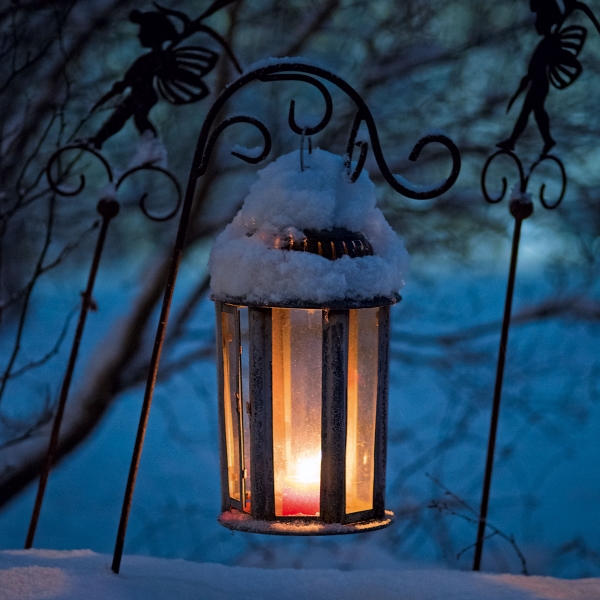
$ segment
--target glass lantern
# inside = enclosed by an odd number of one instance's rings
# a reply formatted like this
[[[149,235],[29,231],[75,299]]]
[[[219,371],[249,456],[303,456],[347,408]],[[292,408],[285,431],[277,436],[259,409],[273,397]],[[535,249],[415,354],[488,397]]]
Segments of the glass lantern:
[[[284,305],[258,306],[240,300],[216,301],[222,513],[218,521],[227,528],[251,532],[296,535],[342,534],[378,529],[391,524],[394,515],[384,507],[385,482],[390,306],[398,300],[396,296],[365,301],[339,301],[318,306],[289,302]],[[311,232],[301,243],[281,239],[276,247],[292,251],[314,251],[332,260],[343,255],[364,256],[373,252],[361,233],[339,232]]]

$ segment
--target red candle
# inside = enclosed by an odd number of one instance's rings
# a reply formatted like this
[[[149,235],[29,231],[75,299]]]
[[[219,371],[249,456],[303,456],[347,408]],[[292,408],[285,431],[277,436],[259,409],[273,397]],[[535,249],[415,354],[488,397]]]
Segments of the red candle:
[[[287,476],[284,480],[282,499],[282,516],[314,516],[318,515],[320,508],[320,465],[321,459],[320,454],[309,457],[305,457],[297,460],[294,471],[294,475]]]
[[[299,515],[314,516],[318,514],[320,506],[320,487],[319,483],[313,484],[307,484],[291,481],[292,478],[287,478],[284,486],[282,500],[282,516],[295,516]]]

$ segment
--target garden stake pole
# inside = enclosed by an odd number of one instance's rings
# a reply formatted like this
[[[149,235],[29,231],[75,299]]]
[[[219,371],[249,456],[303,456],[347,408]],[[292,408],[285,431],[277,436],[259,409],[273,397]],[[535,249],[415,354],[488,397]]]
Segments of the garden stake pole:
[[[97,211],[102,217],[102,222],[96,245],[90,270],[86,289],[82,296],[81,310],[64,378],[54,419],[47,453],[41,470],[37,494],[24,548],[29,550],[32,546],[50,471],[53,465],[59,440],[60,428],[82,337],[88,312],[93,304],[92,295],[98,269],[110,221],[119,213],[119,203],[113,199],[101,199],[97,206]]]
[[[495,198],[489,195],[486,188],[486,175],[491,162],[499,155],[508,155],[516,162],[520,176],[520,194],[510,202],[510,210],[515,218],[515,225],[508,284],[501,335],[485,471],[473,568],[474,572],[480,570],[481,557],[484,541],[495,446],[511,310],[521,225],[523,220],[532,214],[533,208],[530,197],[526,192],[531,174],[540,163],[547,161],[555,163],[560,169],[563,187],[557,200],[551,204],[544,198],[545,184],[541,185],[539,197],[542,206],[547,209],[554,209],[560,204],[566,191],[567,177],[562,161],[548,153],[557,143],[551,136],[549,115],[543,107],[551,85],[560,90],[573,84],[582,72],[582,66],[576,58],[582,50],[588,31],[580,25],[563,26],[570,15],[576,10],[582,10],[600,32],[600,24],[590,9],[582,2],[571,2],[556,14],[552,12],[546,3],[532,1],[530,7],[535,16],[535,26],[537,33],[543,37],[534,50],[526,75],[509,102],[507,112],[521,93],[527,93],[520,114],[509,138],[496,144],[499,149],[486,161],[481,178],[482,190],[487,203],[497,203],[503,199],[507,190],[507,180],[503,177],[501,194]],[[515,144],[525,129],[529,115],[533,112],[544,143],[541,155],[533,164],[526,177],[521,161],[514,152]]]
[[[448,150],[452,163],[449,176],[441,182],[429,188],[416,188],[394,176],[385,162],[374,118],[362,97],[346,82],[327,70],[300,62],[279,62],[255,69],[244,74],[225,88],[214,102],[205,119],[198,138],[189,177],[171,262],[147,380],[145,393],[123,503],[111,569],[114,573],[119,574],[127,526],[138,469],[154,391],[170,308],[194,198],[196,183],[206,172],[217,140],[221,133],[232,125],[243,123],[253,125],[263,137],[263,151],[257,156],[233,150],[231,154],[251,164],[258,164],[267,158],[272,146],[270,133],[265,125],[254,117],[239,115],[228,118],[213,127],[220,112],[229,98],[250,82],[300,81],[310,84],[321,93],[325,102],[325,113],[320,123],[312,127],[300,128],[295,119],[295,102],[291,100],[288,123],[293,132],[310,136],[323,130],[330,121],[333,108],[332,98],[326,87],[318,78],[324,79],[345,92],[356,105],[357,111],[350,138],[346,158],[346,169],[350,178],[358,178],[363,167],[367,151],[367,143],[355,143],[360,124],[364,122],[368,129],[375,159],[384,178],[394,190],[412,199],[431,199],[437,197],[452,187],[460,174],[461,160],[458,148],[447,136],[440,134],[426,135],[417,142],[409,156],[409,160],[416,161],[424,147],[432,143],[440,144]],[[355,171],[351,172],[352,153],[355,145],[360,147],[360,156]]]
[[[32,547],[49,474],[54,462],[59,440],[60,428],[88,312],[93,305],[92,295],[96,277],[110,221],[119,213],[120,206],[116,199],[107,196],[98,202],[97,211],[103,219],[91,266],[86,290],[83,294],[80,315],[59,398],[57,409],[53,423],[48,450],[40,471],[40,481],[25,545],[25,550]],[[149,171],[166,176],[175,189],[177,202],[171,210],[162,214],[153,213],[147,205],[148,194],[144,192],[139,199],[139,206],[144,215],[154,222],[161,222],[169,220],[178,212],[181,201],[181,190],[178,182],[174,175],[164,168],[148,162],[137,165],[124,172],[115,183],[112,169],[106,158],[96,149],[84,142],[76,142],[60,148],[50,157],[45,170],[50,189],[56,194],[66,197],[74,197],[81,193],[86,185],[86,178],[83,172],[79,174],[79,185],[75,188],[61,188],[61,181],[72,172],[73,162],[69,161],[69,166],[65,171],[60,166],[62,154],[74,151],[91,154],[102,165],[108,178],[108,184],[117,192],[124,181],[132,175],[141,171]]]
[[[111,568],[115,575],[119,573],[130,510],[145,437],[158,371],[175,284],[181,259],[192,206],[197,178],[192,175],[189,181],[184,201],[176,240],[171,261],[158,327],[155,339],[141,412],[126,486]]]
[[[517,165],[519,176],[519,187],[513,193],[510,205],[510,211],[515,220],[508,279],[499,349],[486,461],[473,566],[474,571],[480,570],[487,518],[500,406],[514,289],[522,222],[533,214],[533,203],[527,189],[532,173],[543,162],[552,163],[559,167],[562,183],[560,194],[557,200],[550,202],[545,198],[545,183],[540,184],[539,199],[545,209],[556,209],[561,202],[566,191],[567,181],[566,171],[561,161],[553,155],[543,154],[534,162],[526,175],[521,161],[512,150],[502,148],[490,156],[485,163],[481,177],[481,187],[486,202],[493,204],[499,203],[505,196],[507,191],[507,179],[502,177],[502,190],[498,196],[494,197],[489,194],[487,184],[488,169],[496,158],[503,155],[510,157]]]
[[[475,552],[473,570],[479,572],[484,541],[494,457],[504,371],[513,297],[522,222],[526,218],[532,214],[533,204],[522,204],[514,200],[511,204],[511,212],[515,218],[508,280],[504,311],[498,357],[491,419],[484,479]]]

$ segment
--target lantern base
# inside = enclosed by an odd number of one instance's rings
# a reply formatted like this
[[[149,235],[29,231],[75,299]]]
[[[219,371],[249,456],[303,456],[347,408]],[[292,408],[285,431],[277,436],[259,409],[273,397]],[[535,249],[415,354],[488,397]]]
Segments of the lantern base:
[[[222,513],[218,520],[220,524],[232,530],[263,534],[278,535],[309,536],[330,535],[351,534],[372,531],[384,528],[391,524],[395,518],[393,512],[385,510],[385,519],[364,521],[348,524],[329,524],[321,522],[316,519],[290,518],[277,518],[277,521],[254,520],[251,515],[232,508]]]

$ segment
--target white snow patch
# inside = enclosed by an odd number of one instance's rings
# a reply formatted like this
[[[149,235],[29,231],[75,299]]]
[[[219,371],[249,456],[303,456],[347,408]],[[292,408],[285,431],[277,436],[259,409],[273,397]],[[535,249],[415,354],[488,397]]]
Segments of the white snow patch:
[[[365,300],[380,296],[393,297],[403,286],[408,263],[408,255],[402,242],[389,225],[376,205],[376,189],[364,169],[355,184],[348,180],[343,158],[317,148],[312,153],[304,155],[305,170],[301,172],[299,150],[283,156],[260,171],[240,211],[215,242],[209,262],[212,293],[220,300],[243,298],[250,303],[281,303],[293,301],[320,303],[344,299]],[[373,247],[374,255],[356,258],[344,257],[332,261],[315,254],[273,248],[275,238],[289,227],[298,235],[306,229],[323,230],[342,228],[364,234]]]
[[[100,190],[99,197],[105,200],[116,200],[117,192],[114,181],[108,183]]]
[[[237,144],[235,144],[231,150],[231,154],[236,153],[252,158],[257,158],[261,155],[264,150],[264,146],[257,146],[253,148],[247,148],[244,146]]]
[[[167,151],[160,138],[154,136],[152,132],[148,130],[143,132],[138,141],[135,154],[128,165],[128,170],[143,165],[150,165],[157,166],[168,169],[168,158]]]
[[[370,141],[370,134],[368,129],[364,124],[362,125],[361,125],[358,131],[356,136],[355,143],[361,142],[366,143],[364,142],[369,143]]]
[[[517,183],[512,187],[511,192],[510,201],[517,201],[522,204],[532,204],[532,197],[531,193],[526,192],[522,192],[519,184]]]
[[[437,569],[418,569],[404,568],[344,571],[329,569],[268,569],[226,566],[213,563],[201,563],[136,556],[124,556],[119,576],[110,571],[111,556],[92,553],[30,551],[0,552],[0,600],[109,600],[156,600],[160,599],[201,600],[281,600],[287,598],[298,600],[465,600],[469,599],[486,600],[600,600],[600,579],[562,580],[546,577],[530,577],[510,575],[494,575]]]

